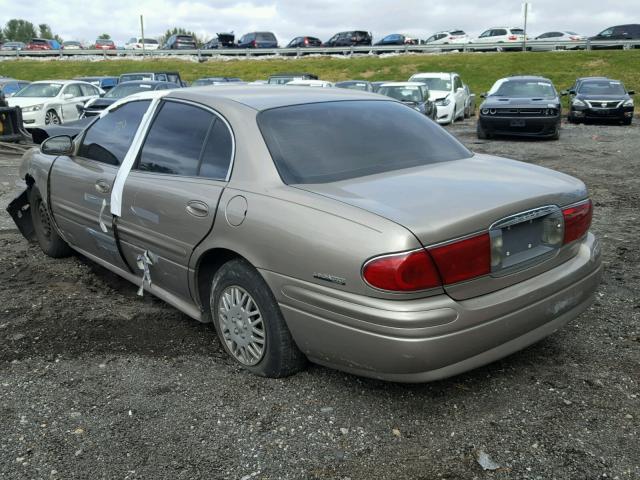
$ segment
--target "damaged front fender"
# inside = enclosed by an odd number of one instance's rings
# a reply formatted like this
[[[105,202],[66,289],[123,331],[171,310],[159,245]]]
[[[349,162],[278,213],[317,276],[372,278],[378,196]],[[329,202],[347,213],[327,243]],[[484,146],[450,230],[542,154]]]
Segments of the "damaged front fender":
[[[26,239],[31,240],[35,239],[35,232],[32,220],[28,195],[28,190],[26,189],[13,200],[9,204],[6,210],[10,215],[21,233]]]

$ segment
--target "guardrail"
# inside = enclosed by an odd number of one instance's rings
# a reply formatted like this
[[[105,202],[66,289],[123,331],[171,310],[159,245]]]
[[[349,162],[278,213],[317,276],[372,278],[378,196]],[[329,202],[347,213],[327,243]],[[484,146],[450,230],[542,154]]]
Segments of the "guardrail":
[[[92,50],[31,50],[9,51],[0,50],[0,57],[55,57],[102,56],[106,58],[113,57],[136,57],[197,56],[200,60],[219,55],[241,57],[247,57],[268,55],[291,56],[298,57],[311,54],[334,55],[376,54],[389,53],[426,53],[492,51],[513,50],[523,50],[525,46],[524,42],[500,42],[498,43],[480,43],[429,45],[355,46],[349,47],[319,47],[299,48],[245,49],[234,48],[206,50],[202,49],[190,50]],[[547,51],[566,50],[588,50],[610,48],[616,48],[626,50],[640,48],[640,40],[596,41],[572,41],[554,42],[526,40],[526,50],[543,50]]]

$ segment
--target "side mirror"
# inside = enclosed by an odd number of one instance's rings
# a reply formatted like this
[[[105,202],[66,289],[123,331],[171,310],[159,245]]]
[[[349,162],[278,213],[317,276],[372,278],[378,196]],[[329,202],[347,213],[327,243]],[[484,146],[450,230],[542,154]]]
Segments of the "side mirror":
[[[572,89],[567,92],[571,95],[576,95],[576,91]]]
[[[43,154],[52,155],[69,155],[73,153],[73,141],[71,137],[66,135],[61,135],[48,138],[41,144],[40,149]]]
[[[629,95],[634,95],[635,93],[635,91],[633,90],[631,90],[627,92]]]
[[[486,93],[482,93],[481,95],[480,93],[480,98],[485,99],[487,98],[487,94]]]

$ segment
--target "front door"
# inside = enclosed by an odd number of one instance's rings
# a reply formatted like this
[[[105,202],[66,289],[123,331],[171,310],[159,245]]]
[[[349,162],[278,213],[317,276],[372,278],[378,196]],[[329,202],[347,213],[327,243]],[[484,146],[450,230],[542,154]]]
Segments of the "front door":
[[[121,268],[125,266],[118,252],[114,237],[109,206],[111,189],[120,165],[132,141],[143,115],[150,104],[149,100],[131,102],[126,104],[93,123],[86,131],[83,137],[77,140],[78,144],[75,156],[59,156],[54,162],[50,176],[50,203],[55,221],[65,234],[65,239],[76,248],[93,255]]]
[[[228,179],[234,148],[232,133],[226,121],[214,111],[186,102],[166,99],[161,102],[133,169],[126,178],[122,195],[121,217],[118,221],[119,242],[129,265],[138,265],[142,276],[147,268],[151,284],[187,300],[193,297],[189,289],[189,260],[194,249],[209,233],[213,226],[219,199]]]

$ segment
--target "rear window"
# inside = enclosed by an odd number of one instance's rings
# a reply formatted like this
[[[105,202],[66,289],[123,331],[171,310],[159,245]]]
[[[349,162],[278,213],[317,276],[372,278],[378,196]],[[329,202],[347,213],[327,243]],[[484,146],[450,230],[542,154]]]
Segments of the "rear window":
[[[450,35],[464,35],[466,34],[465,31],[461,30],[450,31]]]
[[[257,117],[258,124],[282,180],[287,184],[304,184],[333,182],[401,169],[471,157],[472,153],[440,127],[415,110],[399,103],[390,101],[339,101],[281,107],[263,111]]]
[[[274,34],[269,32],[260,32],[256,34],[256,40],[266,42],[264,41],[275,42],[276,40]]]
[[[177,41],[188,42],[194,42],[193,37],[189,36],[177,36],[176,39]]]
[[[516,35],[520,35],[524,34],[524,30],[522,29],[511,29],[511,33]]]

